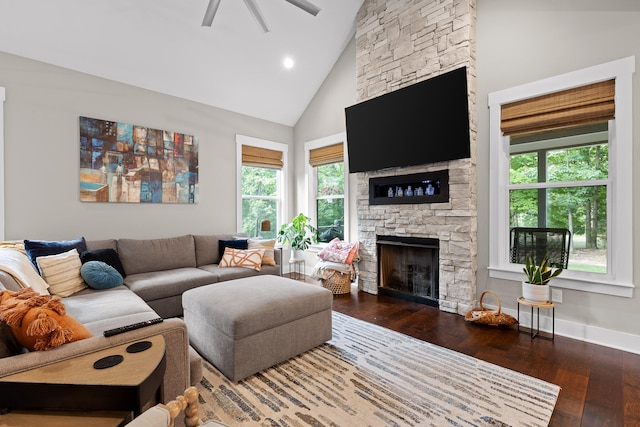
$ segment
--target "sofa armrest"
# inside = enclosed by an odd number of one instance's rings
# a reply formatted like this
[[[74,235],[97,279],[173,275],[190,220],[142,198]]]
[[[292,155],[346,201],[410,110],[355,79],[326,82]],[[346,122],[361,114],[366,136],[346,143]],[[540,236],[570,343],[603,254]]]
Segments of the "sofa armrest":
[[[278,265],[280,269],[280,276],[284,275],[283,274],[283,265],[282,261],[283,255],[283,248],[281,247],[275,247],[274,250],[274,258],[277,266]]]
[[[0,359],[0,378],[9,375],[67,360],[71,360],[75,357],[110,348],[119,345],[143,340],[156,335],[163,335],[166,347],[166,370],[163,378],[162,389],[162,402],[168,402],[183,392],[190,384],[189,343],[186,325],[181,319],[173,318],[160,323],[109,337],[99,335],[86,339],[66,344],[48,351],[36,351]]]

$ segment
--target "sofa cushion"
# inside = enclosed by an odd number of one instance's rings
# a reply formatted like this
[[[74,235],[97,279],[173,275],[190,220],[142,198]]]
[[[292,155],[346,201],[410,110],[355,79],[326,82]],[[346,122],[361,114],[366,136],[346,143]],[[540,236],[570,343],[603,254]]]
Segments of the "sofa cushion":
[[[109,289],[123,284],[123,277],[115,268],[102,261],[88,261],[82,265],[80,270],[82,277],[87,285],[93,289]]]
[[[87,287],[80,273],[81,263],[77,249],[74,248],[66,252],[54,255],[42,256],[37,258],[37,264],[42,276],[49,285],[49,290],[50,294],[65,297],[69,296]]]
[[[107,290],[101,290],[87,289],[64,299],[67,312],[84,325],[94,334],[99,335],[105,330],[140,322],[158,317],[157,313],[153,310],[139,297],[125,286],[121,285]]]
[[[25,250],[29,258],[37,270],[38,268],[36,259],[41,256],[53,255],[63,253],[75,248],[77,249],[79,254],[87,250],[86,242],[83,236],[72,240],[49,241],[37,240],[24,240]]]
[[[197,287],[218,282],[216,276],[203,270],[195,268],[177,268],[172,270],[158,271],[128,275],[124,280],[125,285],[143,299],[149,301],[181,295],[185,291]]]
[[[119,256],[116,250],[109,248],[104,249],[88,250],[81,254],[81,260],[83,264],[90,261],[99,261],[103,262],[116,269],[120,274],[123,278],[126,275]]]
[[[195,244],[197,266],[200,266],[213,264],[217,264],[221,256],[219,249],[219,240],[233,240],[233,234],[221,234],[219,235],[195,235],[193,236]]]
[[[118,253],[126,274],[127,275],[168,270],[187,267],[196,267],[195,246],[193,236],[188,235],[177,237],[144,240],[140,239],[119,239],[117,244],[118,246]]]
[[[117,239],[105,239],[103,240],[86,240],[87,250],[90,251],[102,249],[110,249],[117,250]]]

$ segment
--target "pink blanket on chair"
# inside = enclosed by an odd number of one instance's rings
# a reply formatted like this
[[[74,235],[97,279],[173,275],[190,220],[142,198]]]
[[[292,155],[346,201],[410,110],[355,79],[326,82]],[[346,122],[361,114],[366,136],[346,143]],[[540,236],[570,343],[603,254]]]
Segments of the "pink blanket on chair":
[[[337,263],[351,264],[357,259],[358,255],[359,244],[356,240],[354,243],[342,241],[338,238],[334,238],[317,256],[324,261],[339,262]]]

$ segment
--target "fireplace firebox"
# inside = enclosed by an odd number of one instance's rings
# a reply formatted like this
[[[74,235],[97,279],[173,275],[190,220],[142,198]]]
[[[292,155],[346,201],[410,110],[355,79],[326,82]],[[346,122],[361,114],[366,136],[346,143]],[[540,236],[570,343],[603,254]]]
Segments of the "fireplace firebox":
[[[439,292],[438,286],[439,264],[439,240],[431,238],[405,237],[395,236],[378,236],[376,241],[378,264],[378,293],[382,295],[389,295],[437,307]]]

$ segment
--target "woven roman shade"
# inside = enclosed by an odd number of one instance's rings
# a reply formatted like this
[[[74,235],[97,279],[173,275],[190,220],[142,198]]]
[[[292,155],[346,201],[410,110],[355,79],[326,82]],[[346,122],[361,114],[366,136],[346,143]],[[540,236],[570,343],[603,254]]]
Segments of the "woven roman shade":
[[[310,165],[314,167],[325,165],[333,163],[344,162],[344,145],[345,144],[341,143],[331,145],[310,150],[309,161]]]
[[[283,169],[283,154],[281,151],[245,145],[242,145],[242,164],[246,166],[258,167],[274,169]]]
[[[545,130],[601,122],[613,119],[615,115],[615,79],[592,84],[502,105],[501,112],[501,129],[505,135],[509,135],[533,133]]]

